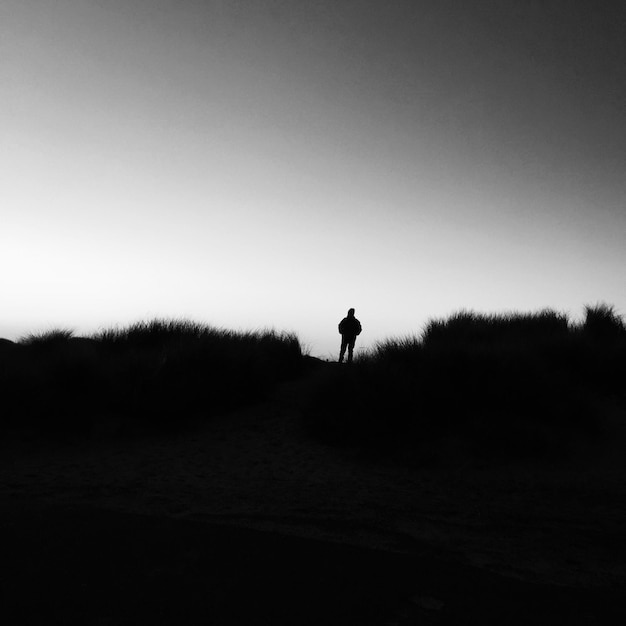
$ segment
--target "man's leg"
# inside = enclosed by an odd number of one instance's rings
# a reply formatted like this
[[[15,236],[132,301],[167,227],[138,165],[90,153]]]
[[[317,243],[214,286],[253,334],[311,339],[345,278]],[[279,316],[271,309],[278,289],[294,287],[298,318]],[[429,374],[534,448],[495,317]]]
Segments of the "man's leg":
[[[348,343],[348,363],[351,363],[353,359],[353,352],[355,344],[356,338],[351,338]]]
[[[341,346],[340,350],[339,363],[343,362],[344,357],[346,349],[348,342],[346,338],[347,337],[342,336]]]

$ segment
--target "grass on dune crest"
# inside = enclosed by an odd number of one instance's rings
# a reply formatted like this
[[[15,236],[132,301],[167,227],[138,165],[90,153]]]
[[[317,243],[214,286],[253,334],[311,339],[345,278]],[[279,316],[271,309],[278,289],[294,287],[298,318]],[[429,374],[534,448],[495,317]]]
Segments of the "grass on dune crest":
[[[71,329],[55,329],[39,333],[30,333],[20,339],[18,343],[23,346],[42,346],[61,345],[68,340],[74,338],[74,331]]]
[[[122,418],[123,428],[131,429],[136,426],[157,426],[176,429],[190,418],[204,417],[265,398],[279,381],[298,374],[303,362],[301,345],[294,334],[271,331],[241,332],[219,329],[188,320],[156,320],[105,330],[88,337],[75,337],[71,330],[61,329],[27,336],[0,351],[0,390],[4,404],[0,427],[17,428],[25,426],[49,432],[84,432],[91,430],[93,418],[115,414]]]
[[[314,433],[328,441],[392,455],[399,452],[417,463],[431,460],[452,442],[473,455],[513,457],[557,455],[568,450],[573,443],[591,439],[600,434],[602,407],[625,405],[626,329],[620,316],[608,305],[587,306],[582,323],[572,324],[566,315],[550,310],[534,313],[484,314],[465,311],[427,323],[422,335],[393,339],[378,344],[349,367],[342,367],[319,388],[308,412]]]
[[[417,464],[436,463],[452,448],[475,457],[553,457],[574,450],[581,442],[600,439],[606,424],[605,414],[626,409],[626,326],[613,307],[604,304],[586,307],[583,321],[575,323],[559,312],[484,314],[464,310],[445,319],[430,320],[421,334],[380,342],[350,365],[330,365],[301,389],[299,401],[312,434],[323,441]],[[192,321],[155,319],[78,338],[68,328],[26,336],[16,343],[0,340],[0,429],[27,429],[50,433],[90,433],[97,421],[112,415],[119,421],[121,434],[158,429],[176,430],[191,420],[202,419],[267,398],[280,382],[303,374],[309,369],[297,336],[274,331],[240,332],[216,328]]]

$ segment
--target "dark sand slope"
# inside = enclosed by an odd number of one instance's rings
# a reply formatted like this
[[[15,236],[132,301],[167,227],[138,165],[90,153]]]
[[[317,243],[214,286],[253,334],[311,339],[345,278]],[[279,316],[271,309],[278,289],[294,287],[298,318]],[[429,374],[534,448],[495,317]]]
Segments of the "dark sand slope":
[[[433,555],[429,547],[416,545],[407,553],[388,552],[246,529],[87,508],[41,508],[17,500],[3,502],[1,556],[3,567],[2,612],[7,624],[169,624],[593,624],[624,623],[626,612],[616,590],[590,589],[582,591],[547,585],[537,585],[491,574],[456,560]]]
[[[176,438],[152,437],[131,441],[100,433],[88,442],[53,446],[43,441],[3,443],[0,458],[0,503],[1,621],[8,624],[626,624],[626,471],[620,441],[597,457],[548,466],[475,467],[467,463],[440,469],[408,469],[368,463],[312,441],[302,426],[295,400],[309,381],[286,384],[278,398],[268,404],[221,418]]]

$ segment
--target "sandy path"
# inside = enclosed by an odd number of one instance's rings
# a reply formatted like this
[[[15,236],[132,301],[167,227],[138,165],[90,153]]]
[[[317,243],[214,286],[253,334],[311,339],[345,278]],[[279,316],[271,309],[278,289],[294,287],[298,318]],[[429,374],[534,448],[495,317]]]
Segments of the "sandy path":
[[[172,438],[153,437],[140,441],[123,441],[112,438],[96,438],[80,445],[53,446],[37,443],[3,444],[0,465],[0,489],[5,496],[35,499],[55,504],[82,503],[97,507],[151,515],[219,522],[400,551],[412,551],[424,542],[446,554],[492,571],[532,582],[588,586],[621,586],[626,582],[626,473],[621,453],[604,454],[604,458],[552,467],[521,466],[494,469],[465,467],[411,470],[360,462],[336,450],[312,441],[304,430],[292,400],[297,390],[287,385],[276,402],[219,418],[192,432]]]

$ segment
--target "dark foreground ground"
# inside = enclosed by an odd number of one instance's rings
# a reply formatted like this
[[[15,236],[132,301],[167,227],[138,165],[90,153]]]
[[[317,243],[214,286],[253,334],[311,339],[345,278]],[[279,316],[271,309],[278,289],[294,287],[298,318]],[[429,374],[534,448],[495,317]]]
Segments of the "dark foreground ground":
[[[101,419],[91,436],[52,442],[33,433],[15,433],[0,440],[0,626],[221,625],[499,625],[626,625],[626,422],[622,411],[614,413],[613,435],[564,459],[482,463],[452,447],[439,465],[418,467],[386,462],[327,445],[311,436],[298,401],[315,381],[314,377],[285,384],[269,402],[219,416],[176,434],[148,433],[126,436],[116,415]]]
[[[418,542],[404,554],[243,528],[106,510],[76,504],[60,507],[11,496],[0,501],[1,623],[8,625],[108,625],[263,624],[280,625],[413,624],[417,625],[506,624],[586,625],[626,623],[626,601],[619,589],[581,589],[528,583],[473,567],[459,557],[447,557]]]

